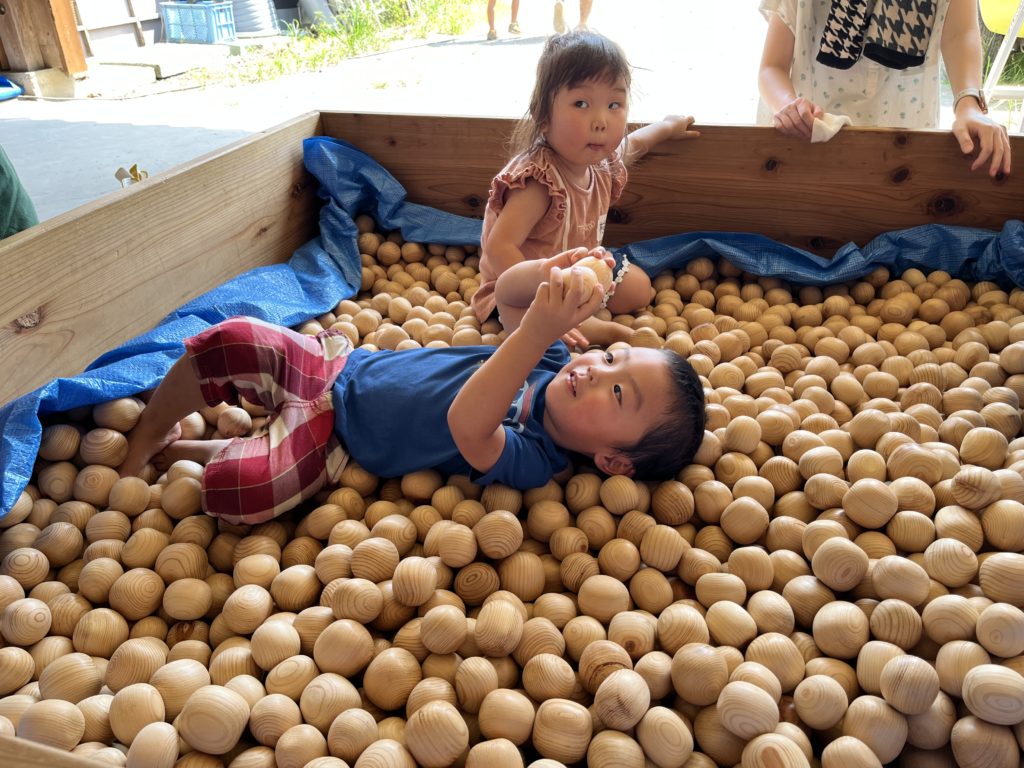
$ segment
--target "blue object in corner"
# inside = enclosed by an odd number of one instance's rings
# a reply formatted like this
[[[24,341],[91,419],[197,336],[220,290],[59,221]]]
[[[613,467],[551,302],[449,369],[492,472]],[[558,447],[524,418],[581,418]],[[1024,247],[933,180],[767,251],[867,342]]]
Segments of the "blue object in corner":
[[[16,98],[24,93],[25,89],[21,86],[1,76],[0,77],[0,101]]]

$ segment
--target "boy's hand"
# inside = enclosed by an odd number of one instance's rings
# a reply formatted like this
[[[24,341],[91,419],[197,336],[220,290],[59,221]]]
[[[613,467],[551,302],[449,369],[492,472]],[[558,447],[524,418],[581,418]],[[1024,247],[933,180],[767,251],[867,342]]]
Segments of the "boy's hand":
[[[583,283],[581,273],[575,270],[572,275],[569,289],[563,299],[563,281],[561,271],[553,267],[548,281],[539,286],[534,300],[523,319],[520,328],[528,336],[544,341],[545,347],[574,330],[585,320],[594,315],[600,307],[604,294],[603,286],[597,284],[589,300],[583,303]]]
[[[690,139],[700,137],[699,131],[689,130],[695,121],[695,118],[690,116],[670,115],[665,118],[663,122],[667,123],[671,127],[671,132],[668,138],[671,140]]]

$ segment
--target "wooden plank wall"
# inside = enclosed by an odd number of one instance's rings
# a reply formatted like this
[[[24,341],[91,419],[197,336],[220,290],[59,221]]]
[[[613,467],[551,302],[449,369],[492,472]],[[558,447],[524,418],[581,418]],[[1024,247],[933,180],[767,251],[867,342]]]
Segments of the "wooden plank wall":
[[[1009,219],[1024,217],[1024,172],[992,179],[983,171],[972,172],[951,133],[876,129],[845,129],[828,143],[813,145],[784,136],[768,127],[701,126],[699,140],[664,143],[632,171],[623,197],[610,212],[605,245],[618,246],[639,240],[692,231],[755,232],[829,257],[845,242],[863,243],[884,232],[929,223],[938,223],[998,229]],[[505,140],[514,125],[512,120],[323,112],[323,134],[344,139],[369,153],[407,188],[411,201],[467,216],[482,217],[491,180],[507,159]],[[1024,136],[1010,137],[1017,163],[1024,162]]]
[[[59,377],[76,375],[100,355],[150,329],[174,309],[247,270],[284,261],[302,244],[315,236],[319,208],[316,183],[302,164],[302,139],[319,133],[319,113],[309,113],[45,222],[0,243],[0,377],[0,405]]]

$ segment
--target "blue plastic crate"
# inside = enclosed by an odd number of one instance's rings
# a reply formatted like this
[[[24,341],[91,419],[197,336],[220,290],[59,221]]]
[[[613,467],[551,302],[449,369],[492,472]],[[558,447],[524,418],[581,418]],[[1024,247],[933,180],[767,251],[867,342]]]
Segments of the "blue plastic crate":
[[[181,42],[215,44],[234,40],[236,36],[231,2],[200,2],[193,4],[176,2],[160,3],[162,12],[166,42]]]

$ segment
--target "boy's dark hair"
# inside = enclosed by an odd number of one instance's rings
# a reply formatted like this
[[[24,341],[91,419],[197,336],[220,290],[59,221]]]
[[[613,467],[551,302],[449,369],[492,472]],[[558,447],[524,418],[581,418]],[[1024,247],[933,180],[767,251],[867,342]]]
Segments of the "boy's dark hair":
[[[513,157],[533,147],[541,136],[540,127],[550,122],[554,97],[562,87],[572,88],[593,79],[604,79],[613,83],[622,77],[628,94],[630,89],[632,69],[623,51],[616,43],[597,33],[582,27],[565,33],[548,38],[537,65],[537,77],[527,113],[514,130],[510,143]]]
[[[683,357],[670,350],[662,350],[672,383],[670,391],[670,406],[660,423],[651,429],[633,445],[619,447],[618,456],[631,460],[634,470],[634,478],[648,480],[673,479],[681,469],[691,462],[703,440],[705,428],[705,410],[703,386],[697,373]]]

